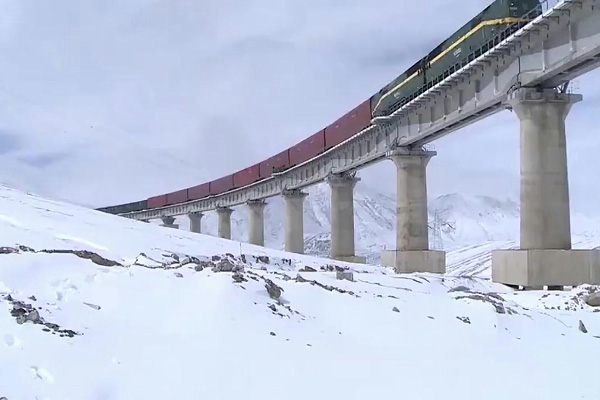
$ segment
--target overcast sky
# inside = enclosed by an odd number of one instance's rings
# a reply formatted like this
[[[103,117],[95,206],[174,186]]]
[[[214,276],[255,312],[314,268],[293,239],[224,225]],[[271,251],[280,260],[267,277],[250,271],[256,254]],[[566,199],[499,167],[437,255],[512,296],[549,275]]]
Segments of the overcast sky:
[[[490,0],[431,0],[427,2],[389,0],[73,0],[0,0],[0,183],[81,204],[96,206],[133,201],[211,180],[257,162],[319,130],[381,88],[482,9]],[[439,155],[430,163],[429,186],[431,196],[455,192],[518,198],[518,122],[515,115],[507,111],[435,142]],[[600,141],[596,119],[599,102],[600,71],[578,79],[579,91],[587,99],[575,106],[567,122],[572,203],[576,212],[592,209],[600,200],[598,181]],[[363,184],[393,192],[396,171],[390,161],[362,171]]]

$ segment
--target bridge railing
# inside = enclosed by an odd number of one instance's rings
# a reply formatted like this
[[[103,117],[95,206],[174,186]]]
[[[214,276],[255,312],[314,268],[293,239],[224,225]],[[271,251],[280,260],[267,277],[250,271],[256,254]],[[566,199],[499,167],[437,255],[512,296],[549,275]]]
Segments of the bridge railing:
[[[566,0],[542,0],[539,5],[519,18],[526,21],[513,22],[501,31],[497,32],[495,36],[479,48],[471,52],[464,58],[433,79],[426,85],[421,86],[416,92],[404,99],[391,108],[390,115],[415,99],[456,72],[463,68],[481,56],[489,52],[520,29],[536,18],[544,14],[557,5]]]

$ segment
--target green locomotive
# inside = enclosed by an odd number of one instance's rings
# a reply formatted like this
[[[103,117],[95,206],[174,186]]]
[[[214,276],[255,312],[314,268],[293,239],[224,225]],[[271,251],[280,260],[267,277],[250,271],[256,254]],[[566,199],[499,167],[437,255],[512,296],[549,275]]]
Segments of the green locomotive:
[[[494,46],[532,19],[541,14],[542,8],[539,0],[496,0],[479,14],[431,52],[411,67],[404,73],[387,85],[371,98],[371,108],[373,117],[387,116],[426,90],[469,63]]]

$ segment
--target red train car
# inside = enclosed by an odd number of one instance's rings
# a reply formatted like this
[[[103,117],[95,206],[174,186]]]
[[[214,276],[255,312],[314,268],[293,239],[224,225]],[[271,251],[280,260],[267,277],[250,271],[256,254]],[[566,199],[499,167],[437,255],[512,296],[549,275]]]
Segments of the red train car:
[[[210,194],[215,195],[223,193],[231,190],[234,188],[233,175],[230,175],[223,177],[211,182],[210,183]]]
[[[249,185],[259,180],[260,180],[260,170],[259,163],[250,167],[244,169],[233,174],[233,182],[235,187],[237,188]]]
[[[259,164],[260,174],[261,179],[270,177],[273,172],[277,172],[282,171],[290,166],[290,162],[289,149],[288,149],[264,161]]]
[[[325,148],[328,149],[337,145],[350,138],[370,125],[371,121],[371,107],[370,100],[364,102],[354,109],[352,110],[332,124],[327,127],[325,131]]]
[[[316,156],[325,150],[325,129],[307,138],[289,149],[290,166],[300,164]]]
[[[162,207],[167,205],[167,195],[159,195],[161,196],[156,196],[152,197],[147,200],[148,204],[148,209],[152,209]]]
[[[210,183],[205,183],[200,185],[192,187],[188,189],[188,199],[190,200],[194,200],[201,199],[210,195]]]
[[[167,205],[171,205],[175,204],[184,203],[188,201],[189,200],[188,195],[188,191],[187,189],[183,189],[175,192],[169,193],[166,195],[167,199]]]

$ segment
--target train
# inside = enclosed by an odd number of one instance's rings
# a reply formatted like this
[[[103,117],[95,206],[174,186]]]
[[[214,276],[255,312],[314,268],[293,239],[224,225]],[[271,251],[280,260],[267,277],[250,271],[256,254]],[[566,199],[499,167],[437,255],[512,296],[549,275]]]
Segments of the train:
[[[389,115],[422,93],[435,85],[497,45],[503,40],[542,13],[542,3],[538,0],[496,0],[446,40],[417,62],[401,75],[387,85],[371,98],[371,105],[374,118]]]
[[[106,213],[121,214],[153,209],[183,203],[221,194],[255,183],[307,161],[351,138],[371,125],[374,120],[389,115],[450,75],[498,44],[511,34],[542,13],[542,6],[540,0],[496,0],[447,39],[378,92],[331,124],[291,147],[267,159],[227,176],[192,187],[130,203],[97,209]]]

